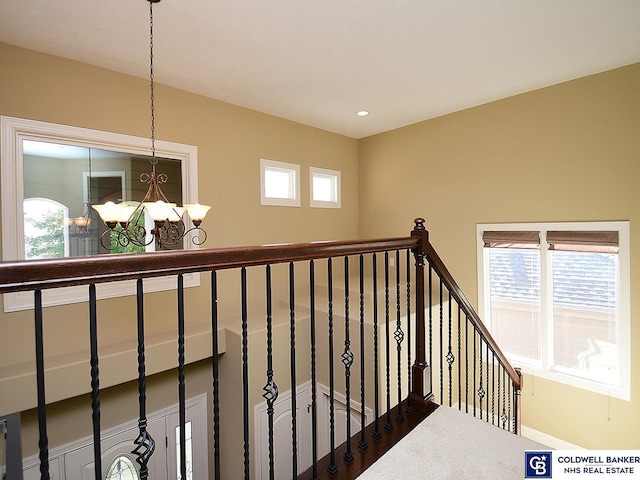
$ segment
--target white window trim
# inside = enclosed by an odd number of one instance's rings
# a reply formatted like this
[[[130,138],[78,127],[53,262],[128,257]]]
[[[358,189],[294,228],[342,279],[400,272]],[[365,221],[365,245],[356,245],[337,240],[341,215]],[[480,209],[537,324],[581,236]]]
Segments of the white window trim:
[[[310,206],[317,208],[334,208],[338,209],[341,208],[341,171],[327,169],[316,167],[309,167],[310,191]],[[320,201],[314,199],[314,186],[313,179],[316,174],[327,177],[334,177],[336,185],[335,197],[335,201]]]
[[[261,196],[261,205],[272,206],[280,206],[299,207],[301,206],[300,195],[300,166],[301,165],[262,158],[260,160],[260,174]],[[294,177],[293,180],[294,194],[294,198],[281,198],[267,197],[265,192],[266,188],[265,179],[265,172],[268,167],[291,171]]]
[[[490,230],[532,231],[536,230],[541,232],[541,293],[549,292],[551,287],[545,279],[547,270],[550,268],[551,256],[546,254],[548,247],[546,241],[546,232],[550,230],[619,231],[618,259],[619,269],[619,288],[618,297],[619,316],[617,324],[617,334],[620,358],[620,387],[616,388],[599,382],[561,372],[551,368],[551,348],[542,349],[548,353],[542,357],[542,368],[525,362],[519,358],[508,358],[515,366],[521,368],[524,373],[628,401],[630,402],[631,370],[630,322],[630,226],[627,220],[617,222],[574,222],[552,223],[477,224],[478,310],[482,318],[487,322],[487,326],[491,332],[489,309],[489,291],[483,287],[489,284],[489,273],[484,267],[488,262],[488,249],[484,249],[483,232]],[[552,316],[548,310],[553,307],[548,305],[543,313],[542,329],[545,342],[552,342],[551,337],[547,331],[551,324]]]
[[[2,260],[7,261],[24,259],[24,241],[23,208],[24,190],[22,146],[23,140],[34,140],[104,149],[139,155],[151,155],[150,142],[147,138],[6,116],[0,116],[1,148],[0,152],[2,216]],[[181,160],[183,203],[195,203],[198,197],[197,146],[156,140],[156,154],[161,157]],[[65,287],[43,291],[43,306],[49,306],[83,302],[88,300],[88,289],[84,287]],[[112,298],[135,294],[135,280],[98,284],[96,290],[99,299]],[[11,312],[33,308],[33,296],[30,292],[4,293],[4,312]],[[145,293],[176,289],[176,276],[152,278],[145,280]],[[189,287],[200,286],[200,277],[198,273],[184,275],[184,286]],[[184,249],[197,249],[190,236],[185,238]]]

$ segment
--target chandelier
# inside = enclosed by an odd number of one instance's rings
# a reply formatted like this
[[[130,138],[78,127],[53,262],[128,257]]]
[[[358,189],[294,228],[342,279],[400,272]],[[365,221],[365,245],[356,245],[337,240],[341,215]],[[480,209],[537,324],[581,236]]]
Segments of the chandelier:
[[[207,234],[200,226],[211,206],[197,204],[185,204],[181,207],[167,199],[160,186],[168,181],[168,176],[163,173],[157,174],[156,167],[158,162],[155,149],[154,83],[153,44],[153,5],[161,0],[148,0],[150,5],[149,15],[150,21],[150,99],[151,121],[151,172],[140,175],[140,181],[150,186],[141,202],[122,202],[117,204],[110,201],[100,205],[92,205],[108,228],[102,235],[100,241],[103,247],[109,250],[130,245],[144,247],[154,242],[157,249],[162,249],[163,246],[175,245],[188,235],[191,235],[191,241],[196,245],[201,245],[206,240]],[[153,222],[153,226],[148,232],[145,219],[149,216]],[[185,215],[191,220],[191,225],[185,219]]]

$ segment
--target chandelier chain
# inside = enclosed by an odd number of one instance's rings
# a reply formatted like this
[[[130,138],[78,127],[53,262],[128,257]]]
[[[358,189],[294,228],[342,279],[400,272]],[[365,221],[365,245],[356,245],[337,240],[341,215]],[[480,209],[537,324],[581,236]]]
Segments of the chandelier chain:
[[[155,172],[155,167],[157,163],[157,159],[155,153],[155,119],[154,96],[154,74],[153,51],[153,1],[149,1],[150,9],[150,100],[151,122],[151,143],[152,157],[151,162],[153,166],[154,174]]]

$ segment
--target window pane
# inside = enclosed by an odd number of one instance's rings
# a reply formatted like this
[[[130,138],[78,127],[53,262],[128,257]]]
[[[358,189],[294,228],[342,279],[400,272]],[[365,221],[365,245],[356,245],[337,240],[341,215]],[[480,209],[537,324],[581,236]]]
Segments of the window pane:
[[[617,325],[617,299],[618,255],[612,254],[552,251],[553,283],[553,310],[555,345],[554,349],[555,365],[570,373],[619,386],[618,352],[616,335]]]
[[[541,309],[540,286],[540,253],[536,250],[504,249],[489,249],[489,258],[491,325],[492,332],[498,343],[507,353],[535,363],[541,362]]]
[[[313,201],[336,202],[336,186],[335,188],[336,181],[336,177],[326,175],[314,174],[313,177]]]
[[[291,170],[270,168],[266,168],[264,173],[265,183],[265,196],[271,198],[290,199],[295,198],[295,193],[293,190],[293,184],[292,177],[296,174]]]
[[[192,440],[191,421],[185,422],[185,440],[186,468],[187,480],[192,480],[193,476],[193,449]],[[181,463],[180,452],[180,427],[176,426],[176,456],[177,478],[180,478]]]
[[[28,198],[23,201],[24,219],[25,259],[60,258],[68,256],[68,225],[64,222],[68,215],[68,209],[63,205],[53,200],[42,198]]]

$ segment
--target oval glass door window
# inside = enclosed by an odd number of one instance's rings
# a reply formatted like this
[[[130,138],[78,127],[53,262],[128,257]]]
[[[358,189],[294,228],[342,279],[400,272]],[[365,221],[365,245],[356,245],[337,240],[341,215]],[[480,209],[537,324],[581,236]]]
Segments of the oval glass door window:
[[[124,456],[118,456],[112,463],[104,480],[139,480],[139,476],[134,465],[128,457]]]

